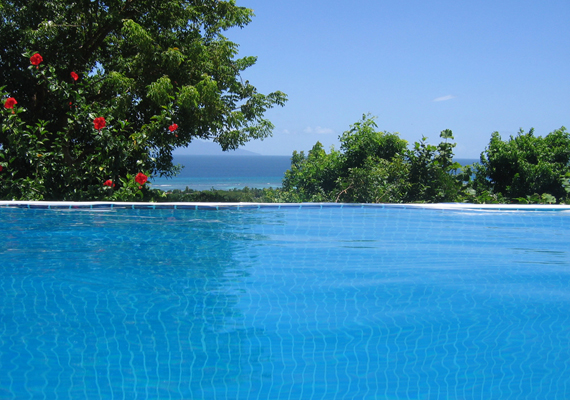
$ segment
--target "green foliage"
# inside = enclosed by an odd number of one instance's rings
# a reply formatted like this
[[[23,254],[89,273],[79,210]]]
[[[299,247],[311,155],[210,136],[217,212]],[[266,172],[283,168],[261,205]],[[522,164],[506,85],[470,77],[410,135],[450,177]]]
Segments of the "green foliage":
[[[350,130],[340,136],[341,147],[339,152],[333,149],[327,154],[320,143],[316,144],[306,158],[303,152],[293,152],[291,169],[286,172],[278,201],[288,201],[383,202],[414,202],[455,201],[463,195],[464,186],[463,175],[457,174],[460,166],[452,160],[454,144],[447,141],[454,138],[450,130],[444,130],[441,135],[443,142],[436,146],[427,144],[425,139],[415,144],[413,150],[407,150],[407,142],[399,137],[397,133],[381,132],[376,130],[377,126],[372,117],[364,115],[362,120],[352,125]]]
[[[146,144],[147,132],[132,131],[127,121],[117,121],[113,116],[118,104],[111,104],[104,108],[88,103],[85,97],[85,91],[94,78],[88,77],[76,83],[61,82],[54,78],[55,68],[51,66],[37,69],[31,65],[30,70],[40,84],[48,86],[53,98],[67,106],[61,130],[57,129],[57,121],[38,120],[34,125],[26,123],[28,111],[18,104],[12,109],[2,109],[0,161],[2,168],[0,175],[0,194],[3,199],[62,200],[101,199],[106,198],[110,195],[102,183],[110,179],[121,187],[120,178],[125,178],[131,171],[135,173],[153,168]],[[99,129],[94,125],[95,119],[104,118],[106,126]],[[165,117],[166,111],[155,118]],[[0,95],[6,95],[0,88]]]
[[[563,127],[550,133],[544,137],[536,137],[532,129],[528,132],[520,131],[515,137],[511,136],[508,141],[503,141],[498,132],[493,132],[489,145],[481,155],[480,163],[475,166],[475,177],[473,186],[477,192],[487,191],[501,194],[507,198],[524,202],[537,202],[536,194],[540,194],[541,201],[554,202],[558,199],[564,199],[568,197],[568,174],[570,166],[570,134]]]
[[[321,143],[317,142],[305,158],[304,152],[294,152],[291,161],[291,169],[286,171],[282,187],[282,201],[287,202],[319,202],[332,201],[332,192],[336,185],[336,181],[341,170],[341,163],[340,152],[332,149],[328,155],[323,148]]]
[[[408,143],[404,140],[400,139],[397,133],[379,132],[374,129],[378,127],[373,117],[363,115],[362,120],[357,122],[351,126],[351,129],[340,136],[341,150],[343,153],[343,169],[348,170],[352,168],[363,166],[369,158],[383,159],[389,161],[396,156],[401,154],[405,149]]]
[[[316,144],[306,157],[303,152],[293,152],[291,168],[286,172],[283,187],[272,196],[273,201],[297,202],[312,201],[358,202],[366,203],[381,202],[469,202],[482,204],[514,202],[526,204],[538,203],[547,204],[570,201],[570,136],[563,127],[544,137],[535,137],[532,130],[527,133],[522,132],[508,141],[502,141],[498,133],[493,133],[490,144],[481,155],[481,163],[463,167],[453,160],[454,138],[451,130],[445,130],[440,133],[441,142],[437,145],[428,144],[425,137],[407,149],[407,143],[394,133],[379,132],[372,116],[365,116],[340,136],[341,146],[340,151],[333,150],[327,155],[320,143]]]
[[[393,156],[391,161],[382,158],[372,157],[366,158],[362,166],[350,168],[347,176],[338,178],[334,201],[338,202],[379,203],[398,203],[402,201],[409,189],[410,185],[407,176],[409,169],[402,156]]]
[[[463,181],[457,173],[461,168],[460,164],[453,161],[453,149],[456,143],[449,143],[448,140],[453,138],[452,130],[444,130],[439,134],[443,141],[436,146],[427,144],[425,136],[420,142],[415,143],[413,149],[407,152],[407,156],[409,168],[409,173],[408,178],[410,187],[404,199],[407,202],[415,202],[419,201],[428,202],[444,202],[457,201],[462,194],[463,188]]]
[[[177,189],[167,193],[157,201],[174,202],[251,202],[255,203],[266,202],[274,202],[274,195],[275,191],[272,189],[258,189],[246,187],[242,189],[221,190],[213,189],[202,191],[197,191],[186,188],[184,191]]]
[[[531,196],[527,196],[523,198],[520,198],[516,199],[518,203],[523,204],[555,204],[557,199],[553,196],[547,193],[543,193],[542,195],[534,194]]]
[[[128,175],[147,170],[149,175],[172,176],[179,170],[171,163],[174,148],[188,146],[195,137],[213,139],[225,150],[234,149],[252,139],[262,139],[271,134],[272,124],[262,117],[267,109],[285,102],[287,96],[278,91],[265,95],[258,93],[255,87],[240,78],[241,72],[255,63],[255,57],[236,58],[238,46],[222,35],[228,28],[246,26],[253,16],[252,10],[237,6],[234,0],[166,0],[158,2],[153,0],[101,2],[97,1],[73,2],[62,0],[4,0],[0,8],[0,77],[2,102],[11,97],[18,101],[13,110],[3,108],[0,117],[0,198],[35,199],[106,199],[110,195],[101,183],[111,178],[119,191]],[[107,123],[104,129],[93,129],[93,119],[103,117]],[[30,56],[40,53],[44,62],[30,66]],[[179,126],[175,132],[168,129],[173,123]],[[77,83],[71,76],[72,72],[78,75]]]

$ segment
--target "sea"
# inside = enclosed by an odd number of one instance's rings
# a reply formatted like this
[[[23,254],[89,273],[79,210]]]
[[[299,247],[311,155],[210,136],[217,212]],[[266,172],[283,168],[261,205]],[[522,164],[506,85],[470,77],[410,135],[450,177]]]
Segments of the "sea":
[[[241,189],[245,187],[254,188],[276,188],[281,187],[285,171],[290,168],[291,156],[236,155],[179,155],[174,157],[174,163],[183,166],[181,172],[173,178],[155,178],[151,180],[153,188],[169,191],[176,189],[183,190],[187,188],[195,190],[208,190],[212,188],[222,190]]]
[[[176,176],[172,178],[155,178],[151,180],[152,187],[165,191],[170,191],[176,189],[184,190],[187,188],[200,191],[212,189],[225,190],[248,188],[278,188],[282,186],[282,181],[285,173],[290,167],[291,156],[236,155],[176,155],[173,163],[183,166],[182,171]],[[479,161],[476,159],[456,159],[461,165],[467,165]]]

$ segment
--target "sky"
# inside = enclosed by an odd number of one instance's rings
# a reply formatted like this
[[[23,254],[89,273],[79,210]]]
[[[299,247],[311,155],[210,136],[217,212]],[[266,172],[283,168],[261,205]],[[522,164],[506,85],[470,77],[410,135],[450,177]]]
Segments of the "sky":
[[[318,140],[327,148],[339,148],[338,137],[365,114],[375,116],[379,131],[398,132],[409,144],[427,137],[430,143],[437,144],[441,130],[452,129],[457,144],[455,158],[478,158],[489,142],[492,132],[498,131],[504,139],[534,127],[536,135],[545,135],[562,126],[570,126],[570,36],[568,32],[570,0],[472,0],[468,1],[446,0],[368,0],[342,1],[326,0],[237,0],[238,5],[253,9],[256,15],[248,27],[227,31],[225,36],[239,45],[240,56],[258,56],[257,63],[241,75],[265,94],[278,90],[285,92],[289,99],[285,106],[269,110],[265,115],[275,126],[272,137],[247,143],[243,149],[264,155],[291,155],[294,150],[307,152]]]

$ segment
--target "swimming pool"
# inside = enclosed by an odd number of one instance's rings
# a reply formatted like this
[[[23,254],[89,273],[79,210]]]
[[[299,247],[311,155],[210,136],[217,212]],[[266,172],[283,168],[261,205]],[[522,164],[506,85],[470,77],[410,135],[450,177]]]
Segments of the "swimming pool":
[[[0,212],[0,386],[0,399],[46,398],[176,399],[570,399],[570,214],[566,211],[528,211],[455,209],[451,206],[399,207],[304,205],[264,207],[243,205],[195,206],[129,206],[97,204],[85,207],[65,203],[54,206],[3,203]]]

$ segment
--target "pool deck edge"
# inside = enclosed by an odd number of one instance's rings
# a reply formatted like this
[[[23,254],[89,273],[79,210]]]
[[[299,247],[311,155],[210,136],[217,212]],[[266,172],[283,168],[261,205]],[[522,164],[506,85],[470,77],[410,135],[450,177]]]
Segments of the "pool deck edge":
[[[217,209],[266,209],[312,209],[335,208],[363,208],[410,209],[455,210],[477,210],[500,211],[570,211],[570,205],[533,204],[529,205],[515,204],[484,204],[450,203],[405,204],[383,203],[263,203],[220,203],[198,202],[164,202],[156,203],[134,202],[108,202],[96,201],[92,202],[50,201],[0,201],[0,208],[22,208],[45,209]]]

